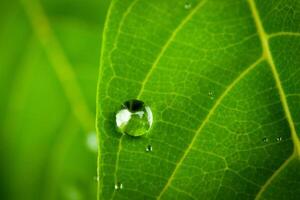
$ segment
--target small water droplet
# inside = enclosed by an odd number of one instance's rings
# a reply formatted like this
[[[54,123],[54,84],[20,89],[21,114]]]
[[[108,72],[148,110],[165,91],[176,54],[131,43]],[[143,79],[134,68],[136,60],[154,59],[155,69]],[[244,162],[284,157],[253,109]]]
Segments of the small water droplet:
[[[192,4],[188,2],[186,2],[184,6],[185,10],[186,8],[187,10],[191,8]]]
[[[278,142],[282,141],[282,137],[277,137],[276,140]]]
[[[213,100],[215,96],[213,91],[209,91],[208,93],[208,97],[209,96],[211,100]]]
[[[114,187],[116,189],[114,190],[119,190],[123,189],[123,184],[119,182],[117,182]]]
[[[131,100],[124,102],[120,110],[117,112],[116,117],[116,124],[119,131],[120,132],[124,134],[125,133],[131,136],[139,136],[143,135],[147,133],[151,127],[153,121],[153,117],[152,112],[149,106],[145,105],[146,104],[142,101],[138,100]]]
[[[264,137],[263,140],[264,143],[267,143],[268,142],[268,138]]]
[[[96,132],[92,131],[93,132],[88,133],[86,140],[86,144],[89,150],[91,150],[93,152],[97,152],[98,148],[97,140],[97,136]]]
[[[147,145],[146,150],[145,148],[146,152],[151,152],[153,149],[152,145]]]

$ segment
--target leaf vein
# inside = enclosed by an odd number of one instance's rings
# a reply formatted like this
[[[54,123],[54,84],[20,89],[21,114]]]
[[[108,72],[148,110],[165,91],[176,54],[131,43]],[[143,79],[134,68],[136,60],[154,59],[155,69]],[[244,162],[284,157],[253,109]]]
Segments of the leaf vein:
[[[286,95],[281,82],[280,76],[275,65],[275,64],[269,45],[268,36],[264,29],[262,22],[260,18],[259,13],[256,7],[254,0],[248,0],[249,5],[254,21],[262,46],[263,50],[263,56],[267,61],[270,67],[272,73],[275,80],[276,86],[278,90],[281,102],[287,118],[287,120],[291,130],[291,135],[294,145],[294,150],[300,158],[300,143],[293,120],[288,104]]]
[[[216,109],[224,98],[239,81],[253,69],[261,62],[263,61],[263,57],[262,57],[258,59],[241,73],[227,88],[217,100],[206,117],[201,124],[197,130],[191,142],[187,148],[184,153],[181,157],[171,175],[168,181],[158,196],[158,199],[161,199],[162,195],[166,192],[167,189],[171,184],[176,174],[184,160],[185,159],[192,148],[198,136],[208,121],[213,114]]]
[[[164,45],[161,50],[157,57],[153,63],[153,64],[146,75],[142,83],[140,91],[137,96],[137,98],[140,98],[144,90],[145,85],[149,79],[152,74],[154,70],[157,66],[162,57],[178,33],[184,26],[186,23],[190,21],[190,20],[199,9],[204,6],[207,0],[202,0],[181,22],[174,31]]]

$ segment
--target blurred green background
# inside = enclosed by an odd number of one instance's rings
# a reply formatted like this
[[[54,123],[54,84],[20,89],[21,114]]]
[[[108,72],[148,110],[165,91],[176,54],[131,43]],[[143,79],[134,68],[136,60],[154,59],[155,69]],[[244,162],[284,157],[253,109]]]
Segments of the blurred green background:
[[[97,151],[95,129],[94,124],[96,91],[102,30],[109,0],[12,0],[10,1],[1,1],[0,6],[0,160],[0,184],[1,200],[70,199],[96,199],[96,167]]]

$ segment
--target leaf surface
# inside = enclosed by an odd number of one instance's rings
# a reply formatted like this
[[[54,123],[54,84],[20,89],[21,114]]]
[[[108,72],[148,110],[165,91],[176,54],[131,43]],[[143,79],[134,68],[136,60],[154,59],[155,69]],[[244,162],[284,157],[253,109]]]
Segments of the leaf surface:
[[[254,0],[243,1],[233,0],[221,0],[165,1],[124,0],[112,2],[107,16],[103,39],[97,101],[97,123],[100,145],[98,164],[98,172],[100,180],[98,187],[98,199],[109,199],[296,199],[300,194],[300,159],[299,125],[300,119],[300,86],[299,78],[300,50],[300,3],[296,0],[285,1],[281,0],[274,1]],[[115,127],[115,114],[123,102],[130,99],[140,99],[151,107],[154,119],[153,127],[146,137],[134,138],[118,133]],[[144,149],[150,144],[154,150],[149,152]],[[115,186],[121,184],[123,188],[115,191]]]

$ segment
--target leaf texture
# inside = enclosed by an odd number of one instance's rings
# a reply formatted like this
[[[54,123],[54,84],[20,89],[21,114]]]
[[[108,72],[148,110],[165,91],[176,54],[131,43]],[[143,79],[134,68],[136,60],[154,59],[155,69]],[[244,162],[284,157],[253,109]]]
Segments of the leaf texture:
[[[299,78],[300,52],[300,2],[296,0],[278,0],[274,1],[254,0],[241,1],[237,0],[190,0],[187,7],[186,1],[163,1],[126,0],[112,2],[108,12],[103,38],[98,88],[97,113],[97,123],[99,142],[98,174],[99,176],[98,199],[264,199],[297,199],[300,194],[300,159],[299,125],[300,119],[300,85]],[[115,114],[122,103],[129,99],[139,99],[150,105],[154,118],[153,128],[146,137],[134,138],[118,133],[115,127]],[[152,152],[144,151],[148,144],[154,148]],[[123,186],[122,190],[115,190],[115,183]]]

